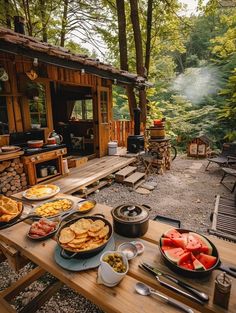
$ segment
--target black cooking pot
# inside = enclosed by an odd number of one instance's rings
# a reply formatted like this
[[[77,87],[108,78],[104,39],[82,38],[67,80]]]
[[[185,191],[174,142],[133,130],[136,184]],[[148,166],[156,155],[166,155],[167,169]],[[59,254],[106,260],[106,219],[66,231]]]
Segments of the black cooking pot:
[[[176,264],[167,258],[167,257],[161,248],[161,239],[163,236],[160,239],[159,245],[160,251],[166,265],[172,270],[177,273],[190,278],[202,278],[207,276],[210,275],[213,270],[217,269],[223,271],[232,276],[236,278],[236,268],[234,267],[229,267],[221,263],[218,251],[214,244],[207,238],[201,234],[201,236],[205,238],[209,243],[212,247],[212,256],[214,256],[217,258],[216,262],[211,268],[203,270],[189,270],[181,267]],[[192,232],[191,230],[181,229],[175,229],[180,233],[187,233]]]
[[[111,212],[113,220],[114,231],[120,235],[133,238],[143,236],[147,232],[149,224],[149,219],[150,215],[149,212],[151,208],[145,205],[127,204],[123,204],[113,209]]]
[[[102,214],[95,214],[98,216],[92,215],[94,216],[83,216],[69,221],[62,225],[59,229],[56,236],[57,243],[60,247],[61,249],[60,254],[63,258],[67,259],[78,258],[88,258],[94,256],[104,249],[107,244],[111,238],[113,234],[113,231],[111,223],[109,221],[102,217],[101,218]],[[84,219],[89,219],[94,221],[99,219],[103,221],[109,228],[109,232],[107,236],[107,241],[103,244],[95,248],[88,250],[83,250],[78,252],[74,252],[74,250],[68,248],[64,248],[61,244],[59,240],[60,233],[63,228],[68,227],[72,224],[83,218]]]

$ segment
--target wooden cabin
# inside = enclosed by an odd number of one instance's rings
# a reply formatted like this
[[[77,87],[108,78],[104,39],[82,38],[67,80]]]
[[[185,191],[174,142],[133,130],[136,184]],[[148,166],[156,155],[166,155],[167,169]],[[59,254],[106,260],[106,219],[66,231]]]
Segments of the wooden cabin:
[[[63,156],[68,155],[85,156],[91,158],[107,156],[108,152],[108,143],[112,138],[112,84],[118,84],[124,87],[130,84],[133,88],[146,86],[145,78],[115,68],[98,60],[83,55],[75,54],[64,48],[51,45],[30,37],[5,28],[0,28],[0,148],[4,145],[14,145],[24,148],[16,155],[12,155],[9,162],[4,155],[0,155],[0,192],[9,195],[20,190],[28,184],[33,185],[52,179],[58,178],[66,172],[63,166]],[[53,147],[44,146],[40,152],[27,150],[27,139],[34,139],[43,140],[46,146],[48,139],[53,130],[62,136],[60,145]],[[43,167],[51,168],[45,177]]]
[[[57,133],[62,135],[69,151],[75,152],[76,149],[82,155],[93,155],[100,158],[108,153],[108,143],[111,138],[112,112],[112,84],[119,84],[124,86],[131,85],[135,87],[145,84],[145,79],[134,74],[119,70],[108,64],[104,64],[97,59],[92,59],[85,56],[72,53],[65,48],[53,46],[31,37],[20,34],[4,28],[0,28],[0,72],[5,71],[10,79],[5,81],[0,79],[0,115],[1,119],[0,130],[1,139],[0,145],[6,143],[8,134],[29,131],[38,126],[44,133],[44,139],[46,144],[48,135],[55,129]]]

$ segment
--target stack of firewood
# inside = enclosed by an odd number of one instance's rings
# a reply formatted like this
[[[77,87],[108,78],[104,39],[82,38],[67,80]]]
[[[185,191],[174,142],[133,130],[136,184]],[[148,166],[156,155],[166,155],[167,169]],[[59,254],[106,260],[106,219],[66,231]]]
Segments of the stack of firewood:
[[[23,163],[21,163],[19,157],[14,159],[0,162],[0,193],[9,196],[26,188],[27,186],[27,178],[25,173],[24,172]]]
[[[164,170],[169,170],[171,165],[171,145],[169,140],[164,140],[160,142],[159,141],[151,140],[149,143],[149,148],[151,151],[156,153],[157,157],[153,162],[153,166],[157,167],[157,172],[158,174],[162,174],[166,171]]]

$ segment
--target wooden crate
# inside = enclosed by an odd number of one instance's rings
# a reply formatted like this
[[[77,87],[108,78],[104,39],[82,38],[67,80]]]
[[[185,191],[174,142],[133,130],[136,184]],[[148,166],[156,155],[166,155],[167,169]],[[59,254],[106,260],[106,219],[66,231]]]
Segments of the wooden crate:
[[[87,157],[73,158],[74,157],[66,159],[68,160],[68,168],[77,167],[77,168],[82,166],[83,165],[87,163],[88,159]]]

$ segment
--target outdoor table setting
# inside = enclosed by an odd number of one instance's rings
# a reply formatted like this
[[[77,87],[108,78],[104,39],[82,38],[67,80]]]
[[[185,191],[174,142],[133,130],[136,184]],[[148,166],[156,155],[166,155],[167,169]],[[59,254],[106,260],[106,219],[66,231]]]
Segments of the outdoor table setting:
[[[54,196],[48,199],[36,200],[25,199],[23,193],[13,195],[15,199],[23,203],[24,209],[21,213],[23,217],[33,214],[42,214],[43,226],[39,224],[38,220],[31,225],[28,220],[20,223],[0,226],[0,240],[15,248],[24,256],[45,270],[76,291],[89,299],[107,312],[123,312],[129,310],[133,312],[150,312],[154,311],[163,312],[236,312],[236,285],[235,281],[236,273],[236,255],[235,244],[218,239],[210,236],[206,237],[190,230],[180,229],[174,229],[169,225],[150,220],[149,208],[133,204],[120,205],[115,208],[57,192]],[[51,229],[49,235],[41,235],[37,228],[46,227]],[[65,205],[64,210],[58,212],[54,202],[64,200],[61,205]],[[221,282],[229,288],[221,293],[219,288]],[[58,223],[54,230],[52,223]],[[47,217],[49,222],[45,227],[45,223]],[[88,207],[83,205],[91,202]],[[74,204],[67,207],[68,203]]]

